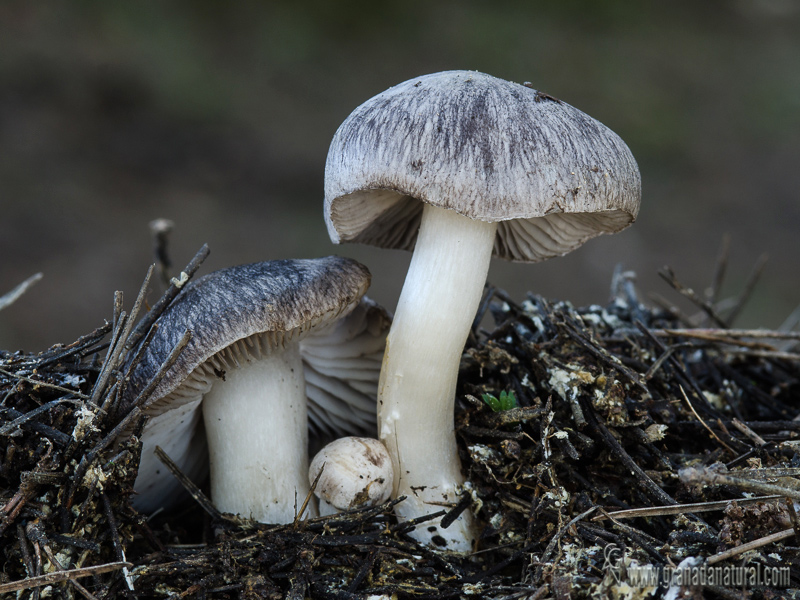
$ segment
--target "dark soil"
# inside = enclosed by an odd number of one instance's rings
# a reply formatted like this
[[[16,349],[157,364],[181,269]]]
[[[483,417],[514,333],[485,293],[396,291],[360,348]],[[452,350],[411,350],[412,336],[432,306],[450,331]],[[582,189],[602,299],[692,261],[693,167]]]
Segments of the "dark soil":
[[[455,418],[461,456],[472,487],[450,514],[472,509],[483,527],[477,550],[469,556],[455,556],[419,545],[406,534],[414,524],[398,524],[392,515],[392,504],[275,527],[218,514],[195,489],[196,503],[147,520],[130,507],[143,416],[115,414],[115,402],[125,381],[125,357],[135,352],[159,307],[154,307],[138,328],[122,309],[121,299],[111,322],[68,346],[56,346],[37,355],[0,353],[0,592],[18,592],[18,597],[155,598],[451,598],[644,598],[665,596],[669,586],[637,588],[628,585],[624,566],[674,567],[689,557],[704,558],[709,564],[790,567],[789,589],[715,586],[681,590],[685,597],[734,598],[780,598],[800,594],[800,554],[795,503],[800,497],[800,361],[797,333],[732,330],[719,305],[695,297],[701,316],[691,318],[670,309],[645,306],[638,300],[630,274],[616,273],[609,305],[581,308],[531,295],[521,302],[490,286],[463,357]],[[495,413],[480,397],[513,391],[518,407]],[[653,507],[646,516],[613,515],[614,511]],[[752,541],[757,546],[745,554],[734,550]],[[480,327],[486,313],[495,323],[487,330]],[[133,435],[119,439],[119,432],[133,429]],[[686,507],[716,501],[712,507]]]

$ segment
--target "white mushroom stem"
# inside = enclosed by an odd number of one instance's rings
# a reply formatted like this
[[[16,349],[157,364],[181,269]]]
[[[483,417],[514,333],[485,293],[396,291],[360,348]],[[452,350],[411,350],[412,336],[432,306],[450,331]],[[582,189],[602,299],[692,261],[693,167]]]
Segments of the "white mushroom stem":
[[[286,350],[228,371],[203,398],[203,413],[209,449],[211,492],[212,500],[219,510],[267,523],[288,523],[293,521],[308,492],[308,425],[302,361],[296,344],[287,344]],[[312,516],[317,510],[311,507]]]
[[[454,399],[460,359],[481,298],[489,266],[497,225],[470,219],[452,211],[425,204],[415,249],[387,341],[378,394],[378,415],[380,439],[387,447],[394,466],[396,496],[405,495],[409,498],[398,505],[396,511],[401,519],[410,519],[441,510],[456,502],[464,481],[458,456],[454,431]],[[437,521],[424,522],[413,534],[419,541],[461,552],[469,552],[476,536],[470,511],[466,510],[456,522],[443,530]]]

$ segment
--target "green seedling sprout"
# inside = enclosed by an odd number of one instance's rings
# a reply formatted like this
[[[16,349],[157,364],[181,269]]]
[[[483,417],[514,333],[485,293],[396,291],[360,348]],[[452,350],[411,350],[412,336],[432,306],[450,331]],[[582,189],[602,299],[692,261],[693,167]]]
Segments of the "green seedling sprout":
[[[486,393],[482,395],[483,401],[491,408],[493,412],[497,412],[506,411],[517,407],[518,406],[516,398],[513,391],[510,392],[502,391],[498,398],[491,394]]]

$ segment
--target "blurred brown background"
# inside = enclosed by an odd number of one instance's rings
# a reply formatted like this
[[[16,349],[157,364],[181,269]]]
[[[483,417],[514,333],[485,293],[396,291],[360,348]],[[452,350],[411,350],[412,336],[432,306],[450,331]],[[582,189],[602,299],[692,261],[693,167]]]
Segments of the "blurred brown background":
[[[361,102],[392,85],[421,74],[448,69],[473,69],[534,86],[587,112],[621,134],[639,161],[643,182],[643,206],[637,223],[620,235],[593,240],[570,256],[537,265],[493,263],[489,279],[520,299],[528,289],[579,304],[606,302],[612,270],[618,261],[639,274],[639,289],[674,296],[655,271],[669,263],[683,282],[701,291],[709,283],[723,233],[732,234],[732,250],[726,294],[737,294],[758,256],[767,251],[771,260],[739,324],[777,326],[800,301],[800,202],[800,11],[795,0],[690,0],[666,2],[567,0],[559,2],[400,1],[162,2],[108,3],[77,0],[69,3],[4,1],[0,6],[0,295],[39,270],[45,278],[0,315],[0,348],[38,351],[55,342],[70,342],[110,318],[114,290],[124,290],[129,308],[152,256],[147,222],[160,216],[176,221],[170,250],[178,270],[205,241],[213,251],[202,272],[236,263],[337,253],[358,258],[373,270],[373,296],[393,309],[409,257],[406,253],[330,243],[322,219],[323,170],[328,144],[339,123]]]

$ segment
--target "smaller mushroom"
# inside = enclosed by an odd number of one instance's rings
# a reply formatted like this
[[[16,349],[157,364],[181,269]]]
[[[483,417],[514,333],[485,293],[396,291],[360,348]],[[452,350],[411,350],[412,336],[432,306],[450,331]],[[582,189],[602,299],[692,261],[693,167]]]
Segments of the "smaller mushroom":
[[[309,470],[309,482],[311,486],[318,477],[315,493],[320,500],[320,514],[325,515],[356,508],[371,507],[386,501],[391,495],[394,475],[391,458],[383,444],[377,439],[358,437],[344,437],[327,444],[312,460]]]
[[[329,257],[320,259],[271,261],[222,269],[189,284],[158,320],[158,329],[131,373],[122,406],[129,408],[186,330],[193,332],[192,339],[142,408],[150,418],[142,434],[142,458],[136,483],[135,507],[146,512],[174,504],[181,490],[153,455],[154,446],[161,446],[188,477],[199,480],[210,465],[211,497],[218,509],[265,522],[290,523],[307,492],[309,412],[317,428],[339,436],[374,428],[374,393],[363,393],[377,377],[380,354],[389,316],[373,302],[362,297],[371,280],[367,268],[350,259]],[[304,341],[312,358],[309,369],[304,369]],[[354,363],[354,373],[340,371]],[[314,382],[306,382],[305,374],[314,376]],[[325,347],[327,340],[339,348]]]

